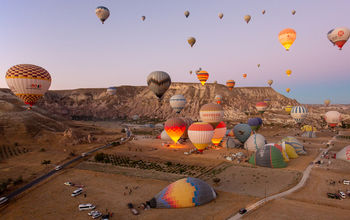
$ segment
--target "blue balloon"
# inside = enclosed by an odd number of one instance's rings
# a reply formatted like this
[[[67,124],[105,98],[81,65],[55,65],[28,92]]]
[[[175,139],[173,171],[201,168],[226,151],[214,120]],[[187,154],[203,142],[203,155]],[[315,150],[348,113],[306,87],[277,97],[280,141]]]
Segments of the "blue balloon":
[[[258,130],[260,126],[260,122],[259,122],[258,118],[250,118],[248,121],[248,125],[250,125],[250,126],[253,131],[257,131]]]
[[[242,143],[244,143],[250,136],[252,131],[251,127],[247,124],[238,124],[233,128],[234,130],[234,134],[237,139]]]

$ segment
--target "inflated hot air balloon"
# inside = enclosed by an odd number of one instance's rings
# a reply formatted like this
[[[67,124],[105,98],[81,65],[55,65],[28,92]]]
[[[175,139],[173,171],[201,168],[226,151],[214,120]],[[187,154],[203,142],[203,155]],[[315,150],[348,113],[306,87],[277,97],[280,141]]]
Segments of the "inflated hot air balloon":
[[[159,102],[160,101],[164,93],[167,91],[171,84],[171,79],[169,75],[165,72],[161,71],[154,71],[148,75],[147,80],[148,88],[159,98]]]
[[[204,122],[195,122],[197,123],[193,123],[188,129],[188,134],[189,138],[192,143],[197,149],[198,151],[202,152],[211,142],[212,138],[214,134],[214,130],[212,126],[208,123]]]
[[[289,49],[294,42],[296,38],[296,34],[295,30],[291,29],[292,28],[288,28],[281,31],[278,36],[280,42],[287,51],[289,51]]]
[[[246,21],[247,25],[251,19],[251,16],[250,15],[246,15],[245,14],[244,19]]]
[[[292,15],[295,15],[296,11],[294,10],[292,10]]]
[[[270,87],[273,83],[273,80],[268,80],[268,82],[267,82]]]
[[[186,129],[183,135],[182,134],[182,138],[188,138],[188,129],[189,127],[193,122],[191,118],[181,117],[180,118],[185,122],[186,126]]]
[[[271,99],[267,98],[263,100],[265,101],[264,102],[269,105],[269,104],[271,101]]]
[[[258,149],[255,154],[253,154],[249,160],[249,163],[255,165],[263,167],[278,168],[282,168],[287,167],[287,165],[284,160],[283,156],[280,150],[275,147],[276,146],[270,145],[264,145],[264,146]]]
[[[268,106],[268,104],[264,102],[258,102],[256,105],[256,109],[257,109],[259,113],[263,114],[266,110]]]
[[[199,179],[191,177],[189,177],[182,179],[178,180],[172,183],[165,188],[155,196],[149,202],[151,208],[181,208],[192,207],[196,206],[203,205],[210,202],[216,198],[216,194],[213,188],[205,182]]]
[[[224,15],[222,14],[224,13],[219,13],[219,15],[218,15],[220,19],[222,19]]]
[[[188,73],[192,74],[192,70]]]
[[[166,141],[171,141],[172,140],[165,130],[162,131],[160,137],[161,135],[160,139],[161,137],[161,140]]]
[[[242,75],[244,79],[245,78],[247,77],[247,74],[244,74]]]
[[[233,80],[227,80],[226,85],[227,89],[228,88],[231,92],[232,90],[233,89],[235,85],[235,81]]]
[[[324,117],[327,123],[330,127],[335,127],[341,122],[342,118],[341,113],[340,113],[337,111],[328,111],[325,115],[325,117]]]
[[[262,12],[263,16],[266,12],[264,9]]]
[[[223,119],[224,115],[224,111],[222,106],[218,104],[213,103],[210,103],[203,105],[200,110],[200,119],[204,122],[210,123],[213,127],[216,127]]]
[[[176,113],[180,113],[182,109],[184,109],[185,106],[187,102],[185,97],[183,95],[179,94],[177,95],[175,95],[170,98],[170,106],[174,109]]]
[[[185,11],[184,14],[186,17],[187,19],[189,17],[190,13],[189,11]]]
[[[328,99],[324,101],[325,106],[327,106],[327,108],[330,104],[330,100]]]
[[[216,95],[215,98],[215,100],[217,104],[221,104],[222,100],[222,96],[220,95]]]
[[[299,155],[303,155],[307,154],[307,153],[303,145],[299,140],[294,137],[290,136],[288,136],[284,138],[278,143],[283,144],[284,141],[286,145],[289,145],[294,148],[295,152]]]
[[[293,107],[292,105],[289,105],[285,107],[285,111],[290,114],[291,111]]]
[[[247,124],[236,124],[238,125],[234,126],[233,131],[236,138],[242,143],[244,143],[250,136],[252,131],[250,126]]]
[[[147,18],[144,16],[141,17],[142,21],[143,21]]]
[[[257,64],[258,69],[260,66],[260,64]]]
[[[286,92],[289,93],[291,89],[290,88],[286,88]]]
[[[344,27],[339,27],[341,28],[336,28],[327,33],[328,38],[333,44],[338,46],[339,50],[341,50],[345,43],[346,43],[350,36],[350,31],[348,28]]]
[[[26,104],[32,106],[46,93],[49,88],[51,84],[51,77],[48,71],[41,67],[35,65],[29,64],[21,64],[11,67],[7,72],[5,78],[10,90]]]
[[[108,95],[115,95],[117,90],[117,88],[115,87],[111,87],[107,88],[107,91],[106,91]]]
[[[100,6],[96,8],[95,12],[98,18],[101,20],[101,21],[103,25],[106,19],[107,21],[107,17],[108,18],[110,14],[109,9],[103,6]]]
[[[169,118],[165,123],[164,128],[167,133],[169,136],[175,143],[175,145],[185,131],[186,129],[186,123],[180,118]]]
[[[204,85],[208,79],[209,77],[209,75],[207,71],[202,70],[198,72],[197,75],[198,80],[200,81],[202,85]]]
[[[292,118],[298,123],[302,123],[304,121],[308,114],[308,110],[305,107],[301,106],[294,106],[291,111],[291,113],[290,113]]]
[[[287,68],[286,73],[289,78],[290,74],[291,76],[292,70],[288,69]]]
[[[218,146],[221,141],[226,134],[226,132],[227,128],[226,125],[222,120],[216,127],[214,130],[214,134],[212,138],[212,140],[211,140],[214,145]]]
[[[188,43],[189,43],[192,48],[195,43],[196,43],[196,39],[194,37],[190,37],[189,39],[188,37]]]

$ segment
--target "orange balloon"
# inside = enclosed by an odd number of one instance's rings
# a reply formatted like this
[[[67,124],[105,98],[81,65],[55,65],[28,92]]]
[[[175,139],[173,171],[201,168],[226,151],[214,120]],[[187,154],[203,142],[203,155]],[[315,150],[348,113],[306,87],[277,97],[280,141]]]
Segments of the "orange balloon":
[[[200,70],[197,74],[197,77],[201,83],[203,85],[204,85],[209,77],[209,76],[208,72],[202,70],[201,72]]]

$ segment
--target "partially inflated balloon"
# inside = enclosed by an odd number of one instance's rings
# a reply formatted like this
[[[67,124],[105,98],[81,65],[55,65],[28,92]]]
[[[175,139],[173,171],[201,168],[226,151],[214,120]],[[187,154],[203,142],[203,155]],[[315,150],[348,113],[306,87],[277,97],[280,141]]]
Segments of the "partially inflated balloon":
[[[328,107],[330,103],[330,100],[328,99],[324,101],[325,106],[327,106]]]
[[[147,83],[149,88],[159,99],[160,100],[164,93],[167,91],[171,84],[171,79],[169,75],[165,72],[161,71],[155,71],[151,73],[150,73],[147,78]]]
[[[182,109],[184,109],[185,106],[187,102],[185,97],[183,95],[179,94],[177,95],[175,95],[170,98],[170,104],[173,109],[174,109],[176,113],[180,113]]]
[[[222,100],[222,96],[220,95],[216,95],[215,98],[214,98],[217,104],[221,104]]]
[[[268,82],[267,82],[270,87],[273,83],[273,80],[268,80]]]
[[[10,89],[13,93],[27,104],[31,106],[35,104],[48,90],[51,84],[51,77],[48,71],[41,67],[35,65],[27,64],[21,64],[11,67],[7,72],[5,77],[8,85]]]
[[[219,13],[219,15],[218,15],[220,19],[222,19],[224,15],[222,14],[224,13]]]
[[[290,74],[291,76],[292,70],[288,69],[287,71],[286,69],[286,73],[289,78]]]
[[[291,89],[290,88],[286,88],[286,92],[289,93]]]
[[[247,77],[247,74],[244,74],[242,75],[244,79],[245,78]]]
[[[288,51],[291,46],[294,42],[296,38],[296,34],[295,30],[291,29],[292,28],[288,28],[281,31],[278,36],[280,42],[283,46]]]
[[[341,114],[337,111],[328,111],[325,115],[325,119],[327,123],[330,127],[335,127],[340,123],[342,118]]]
[[[186,17],[187,19],[190,14],[190,12],[189,11],[185,11],[184,14]]]
[[[235,85],[235,81],[233,80],[228,80],[226,83],[227,88],[231,91],[233,90],[231,89],[233,89]]]
[[[346,43],[350,36],[350,31],[348,28],[344,27],[339,27],[341,28],[336,28],[328,33],[328,38],[333,44],[338,46],[339,50],[341,50],[345,43]]]
[[[107,21],[107,17],[108,18],[110,14],[109,9],[103,6],[100,6],[96,8],[95,12],[98,18],[101,20],[102,24],[103,24],[106,19]]]
[[[189,39],[188,37],[188,43],[189,43],[192,48],[195,43],[196,43],[196,39],[194,37],[190,37]]]
[[[209,77],[209,75],[207,71],[202,70],[198,72],[197,75],[198,80],[200,81],[202,85],[204,85],[208,79]]]
[[[210,144],[214,133],[213,127],[209,123],[203,122],[196,122],[198,123],[193,123],[188,129],[188,134],[189,138],[192,143],[197,149],[197,150],[201,152],[202,151]]]
[[[296,11],[294,10],[292,10],[292,15],[295,15]]]
[[[184,133],[186,129],[186,123],[180,118],[169,118],[165,123],[164,128],[167,133],[169,136],[175,143],[176,144],[177,142]]]
[[[227,128],[225,123],[222,120],[216,127],[214,130],[214,134],[212,140],[211,140],[214,145],[218,146],[221,141],[225,135],[226,133]]]
[[[246,15],[245,14],[244,19],[246,21],[247,25],[251,19],[251,16],[250,15]]]

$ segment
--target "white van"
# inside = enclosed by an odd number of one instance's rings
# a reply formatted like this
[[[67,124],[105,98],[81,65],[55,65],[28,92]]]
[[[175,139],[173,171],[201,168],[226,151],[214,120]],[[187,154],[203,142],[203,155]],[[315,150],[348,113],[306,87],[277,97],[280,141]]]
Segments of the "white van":
[[[75,189],[71,195],[73,197],[75,197],[79,195],[83,192],[83,189],[82,188],[78,188],[76,191]]]
[[[0,200],[0,205],[1,205],[7,202],[8,200],[8,198],[6,197],[1,197]]]
[[[346,185],[350,185],[350,181],[348,180],[343,180],[343,184]]]
[[[91,204],[80,204],[79,207],[79,211],[86,210],[91,210],[95,209],[95,206]]]

